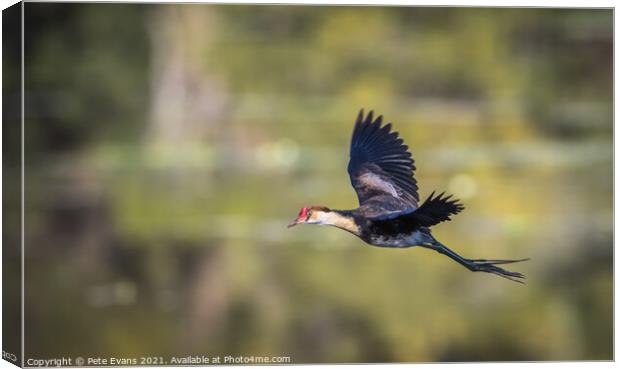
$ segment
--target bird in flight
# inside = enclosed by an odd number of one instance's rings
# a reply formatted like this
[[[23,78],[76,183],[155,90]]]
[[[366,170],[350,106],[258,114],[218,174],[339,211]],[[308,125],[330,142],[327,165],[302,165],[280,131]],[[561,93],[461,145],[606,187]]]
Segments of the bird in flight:
[[[447,256],[472,271],[492,273],[519,283],[525,278],[523,274],[503,269],[500,265],[524,261],[529,259],[509,260],[466,259],[433,238],[430,227],[449,220],[465,208],[451,196],[432,193],[420,206],[417,182],[413,175],[415,168],[414,161],[407,147],[396,131],[391,131],[391,123],[382,126],[383,116],[374,117],[371,110],[366,117],[361,109],[358,115],[352,135],[348,168],[351,183],[357,194],[359,202],[359,208],[351,210],[333,210],[323,206],[306,206],[301,209],[296,219],[288,225],[289,228],[299,224],[314,224],[334,226],[347,231],[373,246],[393,248],[405,248],[419,246],[434,250]]]

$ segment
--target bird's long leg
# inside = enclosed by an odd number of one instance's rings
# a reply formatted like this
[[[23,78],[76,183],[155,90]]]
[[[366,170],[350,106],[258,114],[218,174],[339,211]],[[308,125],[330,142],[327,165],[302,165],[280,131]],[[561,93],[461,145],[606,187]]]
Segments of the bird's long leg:
[[[510,263],[521,262],[530,260],[530,258],[525,258],[521,259],[512,260],[498,259],[470,259],[470,261],[478,263],[502,264],[506,264]]]
[[[451,258],[472,271],[481,271],[495,274],[515,282],[524,283],[524,282],[520,280],[526,278],[523,274],[516,272],[509,271],[497,266],[499,264],[507,264],[529,260],[530,259],[507,260],[468,259],[461,256],[433,238],[432,240],[421,245],[422,246],[434,250]]]

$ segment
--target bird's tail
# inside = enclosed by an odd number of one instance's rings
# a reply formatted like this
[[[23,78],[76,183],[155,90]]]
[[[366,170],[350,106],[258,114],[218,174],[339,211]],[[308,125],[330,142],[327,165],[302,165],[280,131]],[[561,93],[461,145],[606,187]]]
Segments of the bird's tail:
[[[497,259],[468,259],[461,256],[433,238],[432,240],[421,246],[432,249],[449,257],[472,271],[479,271],[492,273],[515,282],[522,283],[525,278],[523,274],[506,270],[496,265],[515,263],[529,260],[529,258],[513,260]]]

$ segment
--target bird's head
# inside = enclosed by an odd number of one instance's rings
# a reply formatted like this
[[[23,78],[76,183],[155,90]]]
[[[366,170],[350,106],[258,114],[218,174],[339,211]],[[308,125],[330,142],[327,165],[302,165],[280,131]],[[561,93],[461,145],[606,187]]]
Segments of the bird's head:
[[[288,226],[289,228],[301,223],[312,224],[323,224],[324,218],[325,220],[325,215],[331,212],[331,210],[324,206],[305,206],[307,207],[302,207],[296,219],[291,222]]]

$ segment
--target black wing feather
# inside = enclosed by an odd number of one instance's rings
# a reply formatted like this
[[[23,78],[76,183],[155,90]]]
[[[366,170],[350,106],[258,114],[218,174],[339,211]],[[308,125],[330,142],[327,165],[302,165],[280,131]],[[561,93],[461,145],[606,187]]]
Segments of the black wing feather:
[[[365,118],[363,110],[359,111],[351,141],[350,154],[348,169],[352,184],[356,191],[361,206],[372,205],[374,215],[381,214],[381,209],[377,207],[380,203],[379,198],[384,201],[391,196],[385,209],[387,213],[391,214],[395,211],[410,211],[416,209],[419,200],[417,183],[413,176],[415,165],[407,146],[396,132],[391,132],[392,126],[390,122],[382,127],[383,117],[379,115],[375,120],[373,111],[370,111]]]
[[[427,227],[433,226],[441,222],[451,220],[451,216],[457,214],[465,208],[456,199],[450,200],[453,195],[445,196],[443,192],[437,196],[434,197],[434,191],[418,209],[411,214],[411,215],[419,225]]]
[[[407,232],[420,227],[431,227],[441,222],[451,220],[451,216],[457,214],[463,210],[464,206],[455,199],[451,200],[452,195],[446,196],[442,193],[436,196],[434,191],[424,202],[419,208],[412,210],[406,210],[398,212],[385,212],[371,219],[377,224],[402,224],[407,229],[401,229],[402,232]]]

